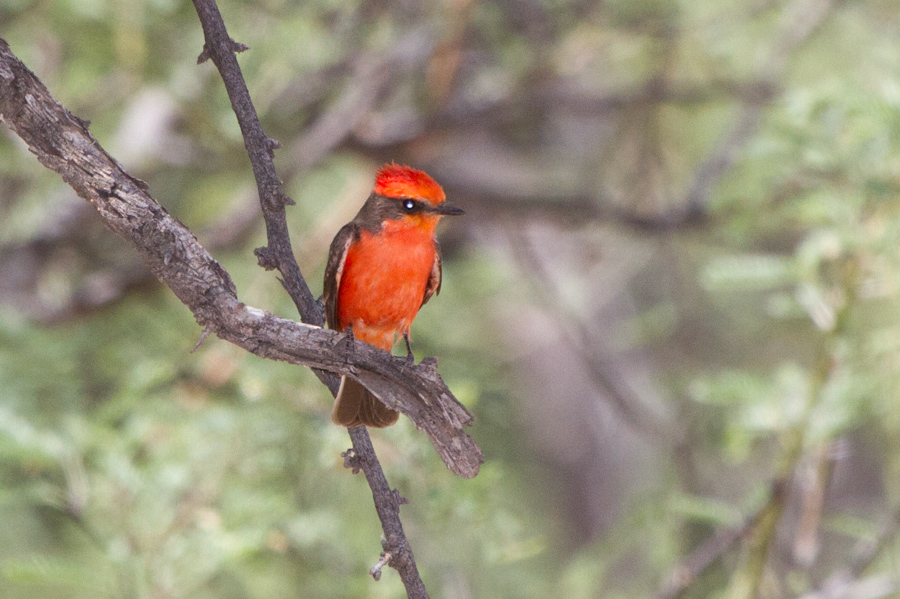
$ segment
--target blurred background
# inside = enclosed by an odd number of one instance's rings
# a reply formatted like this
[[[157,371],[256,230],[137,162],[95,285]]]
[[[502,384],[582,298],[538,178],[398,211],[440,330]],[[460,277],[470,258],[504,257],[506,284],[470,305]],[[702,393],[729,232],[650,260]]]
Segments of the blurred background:
[[[900,581],[900,9],[894,0],[392,0],[220,0],[231,36],[252,48],[238,57],[267,134],[283,143],[275,161],[295,206],[288,211],[298,261],[317,295],[331,238],[365,201],[378,166],[392,160],[429,171],[468,216],[441,225],[445,286],[412,327],[416,356],[436,355],[447,384],[477,417],[471,431],[487,459],[475,480],[456,479],[409,421],[372,435],[389,480],[410,502],[401,513],[429,593],[435,598],[897,597]],[[380,530],[366,482],[341,466],[349,437],[329,421],[331,398],[309,371],[256,358],[213,337],[190,354],[201,332],[188,310],[144,269],[128,245],[106,230],[91,207],[36,161],[6,127],[0,127],[0,594],[12,598],[403,598],[404,590],[393,570],[376,583],[365,573],[378,559]],[[259,268],[251,251],[265,242],[252,173],[218,73],[210,63],[196,65],[204,40],[192,5],[174,0],[0,0],[0,36],[130,173],[150,183],[150,193],[188,226],[235,278],[242,301],[293,319],[297,315],[274,275]]]

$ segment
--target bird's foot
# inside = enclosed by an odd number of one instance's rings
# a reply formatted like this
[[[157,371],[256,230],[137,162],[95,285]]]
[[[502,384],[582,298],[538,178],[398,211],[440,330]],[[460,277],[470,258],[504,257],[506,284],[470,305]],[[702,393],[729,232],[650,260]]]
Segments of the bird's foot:
[[[407,348],[408,352],[407,358],[406,358],[408,365],[413,366],[415,363],[415,358],[410,346],[409,336],[407,332],[403,333],[403,335]]]

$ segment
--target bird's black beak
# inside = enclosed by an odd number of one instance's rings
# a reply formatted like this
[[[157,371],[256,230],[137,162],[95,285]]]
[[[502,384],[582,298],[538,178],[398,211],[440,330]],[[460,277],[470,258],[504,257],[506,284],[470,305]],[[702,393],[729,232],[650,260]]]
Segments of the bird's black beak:
[[[448,204],[446,202],[431,206],[430,212],[440,215],[445,216],[463,215],[466,213],[461,209],[456,207]]]

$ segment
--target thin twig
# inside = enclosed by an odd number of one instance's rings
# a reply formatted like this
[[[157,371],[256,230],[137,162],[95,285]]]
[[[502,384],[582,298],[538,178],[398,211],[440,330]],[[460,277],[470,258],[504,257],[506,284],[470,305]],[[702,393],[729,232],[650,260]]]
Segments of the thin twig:
[[[370,575],[377,581],[380,580],[383,567],[389,563],[393,555],[389,552],[383,552],[380,557],[379,561],[369,570]]]
[[[841,364],[837,356],[840,337],[844,334],[855,298],[855,290],[858,284],[858,269],[848,260],[841,285],[846,295],[844,303],[835,311],[833,327],[819,341],[816,359],[809,375],[810,382],[802,413],[796,424],[782,433],[780,456],[778,460],[777,475],[780,480],[791,481],[795,479],[798,467],[808,450],[807,443],[810,432],[810,422],[824,397],[826,388]],[[763,510],[763,514],[748,539],[743,565],[733,574],[728,595],[737,599],[756,599],[762,596],[765,577],[772,548],[775,543],[779,524],[788,506],[787,493],[774,493]]]
[[[193,0],[202,24],[206,41],[201,59],[208,54],[220,72],[239,123],[257,182],[268,235],[268,247],[255,250],[261,265],[268,269],[277,268],[284,278],[283,285],[295,303],[303,321],[320,326],[325,322],[323,308],[313,297],[302,275],[293,253],[286,221],[285,206],[294,203],[285,194],[271,158],[276,145],[264,134],[236,59],[235,52],[244,49],[230,38],[215,0]],[[399,516],[399,501],[391,491],[375,453],[365,426],[348,429],[357,459],[371,488],[376,508],[385,535],[384,552],[392,556],[389,565],[398,571],[410,598],[428,598],[427,592],[419,574]],[[334,395],[338,391],[335,377],[316,373]]]
[[[355,427],[348,429],[356,455],[356,463],[362,470],[372,491],[377,513],[381,520],[385,539],[382,544],[385,552],[391,554],[389,565],[397,570],[410,598],[427,598],[428,594],[419,574],[411,549],[405,535],[399,515],[400,505],[407,502],[397,492],[391,490],[378,461],[365,427]]]
[[[204,249],[190,231],[147,194],[147,185],[127,173],[88,132],[88,124],[71,114],[51,97],[45,86],[11,53],[6,42],[0,39],[0,119],[19,135],[42,164],[59,173],[70,186],[96,208],[108,227],[131,243],[148,268],[191,309],[200,325],[209,326],[220,337],[261,356],[353,376],[395,408],[407,413],[432,439],[450,468],[465,476],[474,476],[482,459],[480,450],[459,428],[472,418],[445,387],[431,362],[412,367],[404,360],[331,331],[283,319],[240,303],[230,276]],[[396,495],[385,494],[378,488],[373,493],[388,543],[396,545],[403,558],[390,561],[399,570],[410,598],[427,598],[398,518],[399,500]],[[366,431],[360,428],[351,434],[369,481],[387,483],[371,448]],[[463,433],[445,443],[432,435],[442,429]],[[406,410],[407,400],[417,396],[422,403],[416,406]],[[386,544],[384,549],[398,556],[398,551]],[[386,496],[390,498],[389,505],[378,505]],[[463,456],[461,463],[453,455]]]
[[[860,540],[854,547],[847,564],[830,575],[818,589],[802,595],[799,599],[838,599],[842,597],[854,597],[859,596],[851,590],[853,586],[861,584],[860,578],[865,571],[884,551],[895,540],[900,529],[900,509],[896,509],[888,519],[879,532],[874,540]],[[893,584],[895,588],[898,582],[894,578]]]
[[[671,571],[662,590],[656,595],[656,599],[674,599],[683,595],[700,576],[727,551],[739,541],[745,538],[757,525],[774,497],[782,497],[786,492],[787,482],[783,480],[776,480],[771,485],[767,500],[763,506],[744,519],[740,526],[721,528],[699,545]]]
[[[198,61],[212,60],[220,73],[240,127],[253,170],[267,231],[268,246],[256,250],[260,265],[268,269],[278,269],[282,276],[284,286],[295,303],[303,321],[320,326],[324,323],[324,311],[315,299],[303,277],[293,255],[284,207],[294,203],[285,193],[281,182],[276,172],[272,156],[279,144],[265,135],[243,78],[235,53],[248,49],[230,38],[215,0],[193,0],[204,32],[205,44]]]
[[[191,310],[201,327],[211,326],[216,335],[259,356],[353,377],[378,395],[390,407],[406,414],[420,430],[426,432],[449,469],[466,478],[476,475],[483,457],[479,448],[461,428],[471,422],[471,414],[455,398],[437,373],[433,359],[412,366],[406,359],[352,339],[349,335],[282,318],[239,302],[232,278],[188,229],[146,192],[146,184],[128,174],[100,145],[87,129],[87,125],[59,104],[36,77],[9,50],[8,45],[0,39],[0,118],[21,138],[44,166],[59,173],[77,194],[93,205],[109,229],[130,243],[151,273],[165,284]]]
[[[584,323],[564,305],[554,284],[550,273],[526,235],[513,232],[508,237],[514,246],[516,259],[523,263],[537,285],[537,289],[549,307],[566,339],[575,349],[595,387],[602,394],[624,423],[653,444],[670,445],[681,434],[669,422],[646,406],[644,401],[623,378],[611,362],[603,356],[600,343],[591,334]]]

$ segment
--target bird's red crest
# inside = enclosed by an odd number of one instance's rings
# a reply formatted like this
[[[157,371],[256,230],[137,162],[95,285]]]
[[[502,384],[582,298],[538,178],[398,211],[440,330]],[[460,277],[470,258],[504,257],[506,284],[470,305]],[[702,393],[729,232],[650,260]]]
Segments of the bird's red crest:
[[[445,201],[445,194],[440,185],[426,173],[408,166],[391,163],[383,166],[378,172],[376,176],[374,192],[378,194],[389,198],[400,198],[423,199],[435,205]]]

